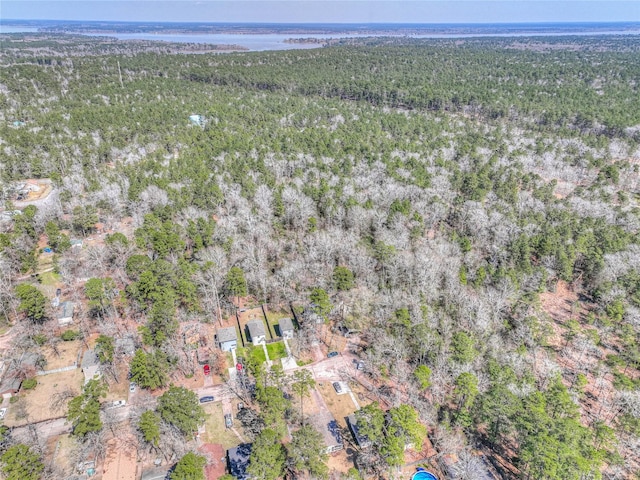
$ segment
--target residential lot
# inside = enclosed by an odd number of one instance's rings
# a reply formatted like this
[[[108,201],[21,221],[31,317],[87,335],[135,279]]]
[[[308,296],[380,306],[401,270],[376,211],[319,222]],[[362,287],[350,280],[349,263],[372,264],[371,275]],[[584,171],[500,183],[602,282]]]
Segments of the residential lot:
[[[20,412],[21,408],[17,403],[12,404],[5,419],[5,424],[8,426],[22,425],[28,423],[38,422],[49,419],[60,417],[66,415],[66,408],[57,412],[51,408],[51,402],[55,395],[69,388],[79,394],[83,384],[83,375],[80,369],[76,369],[69,371],[46,375],[37,377],[38,384],[35,389],[20,394],[21,399],[17,402],[24,402],[25,407],[25,411],[28,417],[24,418],[16,418],[16,414]]]
[[[207,443],[220,444],[226,449],[236,446],[243,441],[231,430],[225,427],[223,410],[221,402],[213,402],[211,403],[201,404],[208,416],[205,422],[205,433],[201,435],[201,439]],[[240,422],[235,421],[235,414],[237,413],[234,406],[233,414],[234,418],[234,429],[242,435]]]
[[[238,312],[238,317],[240,322],[241,332],[245,342],[245,345],[251,343],[248,339],[247,333],[245,328],[247,323],[252,320],[260,320],[263,322],[265,330],[267,340],[272,339],[272,328],[267,329],[267,323],[263,311],[261,307],[254,307],[256,308],[240,309]]]
[[[48,451],[50,451],[52,455],[52,463],[56,465],[61,470],[67,473],[71,473],[74,468],[71,461],[71,455],[76,445],[76,441],[68,433],[51,439],[47,446]]]
[[[129,388],[130,381],[127,378],[128,370],[128,366],[122,363],[118,368],[118,379],[117,383],[114,378],[108,377],[106,379],[109,385],[109,390],[105,399],[105,401],[113,401],[123,399],[128,399],[130,395]]]
[[[273,311],[265,307],[265,309],[267,320],[273,331],[277,335],[281,334],[278,327],[280,318],[293,318],[293,313],[289,310],[277,310]]]
[[[137,476],[136,474],[137,470],[136,451],[132,446],[134,440],[131,435],[125,435],[116,437],[110,440],[107,445],[107,452],[104,465],[104,472],[102,476],[102,480],[136,480]]]
[[[75,340],[73,341],[61,341],[57,343],[57,352],[49,346],[43,348],[43,353],[47,361],[45,368],[45,370],[52,370],[73,365],[76,361],[82,345],[80,340]]]
[[[349,394],[337,394],[331,382],[321,382],[317,384],[317,389],[321,394],[327,406],[341,428],[347,428],[346,417],[357,410],[356,406]],[[363,406],[371,402],[365,402],[360,404]]]

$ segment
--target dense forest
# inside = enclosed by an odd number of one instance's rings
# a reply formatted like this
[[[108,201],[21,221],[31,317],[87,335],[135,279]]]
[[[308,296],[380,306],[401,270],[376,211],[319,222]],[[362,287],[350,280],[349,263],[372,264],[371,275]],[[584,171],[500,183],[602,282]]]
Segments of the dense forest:
[[[381,401],[390,407],[387,421],[375,403],[359,411],[374,447],[360,454],[358,469],[342,478],[388,478],[399,463],[390,424],[408,438],[423,436],[407,426],[419,418],[439,454],[469,459],[459,478],[481,478],[468,451],[482,450],[503,478],[584,479],[640,478],[640,38],[634,36],[440,40],[381,39],[343,40],[319,49],[250,53],[193,53],[194,46],[94,40],[75,36],[3,34],[0,64],[0,198],[8,212],[14,211],[9,184],[29,178],[51,178],[56,194],[50,203],[29,207],[0,225],[0,308],[4,322],[25,324],[13,348],[31,350],[45,332],[44,307],[25,279],[36,273],[43,234],[55,249],[54,268],[66,285],[86,282],[87,317],[104,338],[114,335],[114,323],[125,317],[139,324],[141,345],[130,366],[140,385],[157,389],[188,369],[177,356],[179,324],[188,321],[212,322],[233,311],[234,298],[249,296],[267,305],[313,309],[333,331],[358,331],[367,375],[380,389]],[[282,386],[255,364],[256,399],[263,416],[253,445],[274,446],[285,433],[283,405],[272,405],[272,394]],[[85,262],[72,252],[70,239],[91,237],[98,224],[119,225],[126,216],[132,218],[132,231],[107,234],[104,247],[90,249]],[[305,470],[322,479],[329,474],[326,468],[282,461],[281,472],[254,473],[255,478],[273,478]],[[310,344],[316,332],[303,328],[298,333],[301,350]],[[161,401],[153,419],[157,424],[165,410]],[[266,454],[265,465],[285,453]]]

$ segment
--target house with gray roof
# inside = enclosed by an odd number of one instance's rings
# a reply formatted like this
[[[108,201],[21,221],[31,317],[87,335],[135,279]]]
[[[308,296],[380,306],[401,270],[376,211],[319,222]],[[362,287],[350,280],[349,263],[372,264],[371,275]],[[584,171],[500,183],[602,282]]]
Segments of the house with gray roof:
[[[283,318],[279,320],[279,328],[281,337],[285,339],[293,339],[294,329],[293,322],[291,318]]]
[[[169,471],[165,468],[160,467],[158,468],[154,468],[148,469],[143,471],[140,478],[142,480],[164,480],[168,477]]]
[[[73,323],[73,317],[75,306],[74,302],[68,301],[64,301],[59,304],[58,309],[56,315],[58,326],[65,326]]]
[[[100,364],[98,356],[93,349],[89,349],[84,353],[83,358],[81,364],[82,371],[84,375],[84,384],[87,384],[91,380],[95,378],[100,378],[101,376]]]
[[[16,376],[11,375],[11,372],[8,372],[0,383],[0,394],[4,398],[10,398],[18,392],[22,383],[22,379]]]
[[[256,320],[251,320],[246,324],[246,328],[249,332],[249,336],[253,345],[261,345],[266,343],[266,334],[264,325],[263,321],[259,319],[254,319]]]
[[[216,338],[216,342],[221,350],[226,351],[230,351],[233,349],[237,348],[237,344],[238,340],[236,328],[234,327],[225,327],[217,330],[215,338]]]
[[[325,453],[329,454],[343,449],[344,447],[339,425],[331,413],[327,410],[321,410],[320,412],[309,417],[309,423],[321,434],[325,449]]]
[[[20,372],[20,369],[25,366],[33,367],[35,374],[35,371],[43,357],[39,354],[34,352],[24,352],[19,359],[15,359],[11,361],[0,383],[0,395],[4,398],[9,398],[17,393],[21,386],[23,379]]]

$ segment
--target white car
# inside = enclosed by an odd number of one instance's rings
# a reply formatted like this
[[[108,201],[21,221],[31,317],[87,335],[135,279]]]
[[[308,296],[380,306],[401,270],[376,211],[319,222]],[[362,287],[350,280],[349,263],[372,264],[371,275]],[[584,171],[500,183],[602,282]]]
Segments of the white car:
[[[0,419],[3,419],[4,418],[6,414],[7,408],[3,408],[1,409],[0,410]]]
[[[126,405],[126,401],[124,400],[117,400],[112,403],[112,407],[121,407]]]
[[[136,384],[135,382],[131,382],[129,388],[129,392],[134,393],[136,390]]]

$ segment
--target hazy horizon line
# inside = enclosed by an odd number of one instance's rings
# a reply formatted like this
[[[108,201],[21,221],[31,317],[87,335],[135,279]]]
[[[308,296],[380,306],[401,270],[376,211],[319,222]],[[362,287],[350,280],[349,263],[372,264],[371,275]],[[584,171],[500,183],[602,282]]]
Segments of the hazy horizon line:
[[[146,23],[159,24],[179,24],[210,25],[561,25],[567,25],[578,24],[582,25],[621,24],[635,24],[640,25],[640,21],[634,20],[583,21],[549,21],[527,22],[514,21],[468,22],[353,22],[307,22],[303,21],[291,22],[262,22],[240,21],[213,22],[201,21],[168,21],[146,20],[84,20],[62,19],[49,19],[45,18],[37,19],[22,19],[18,18],[6,19],[0,18],[0,24],[4,24],[12,22],[61,22],[84,23],[119,23],[142,24]]]

